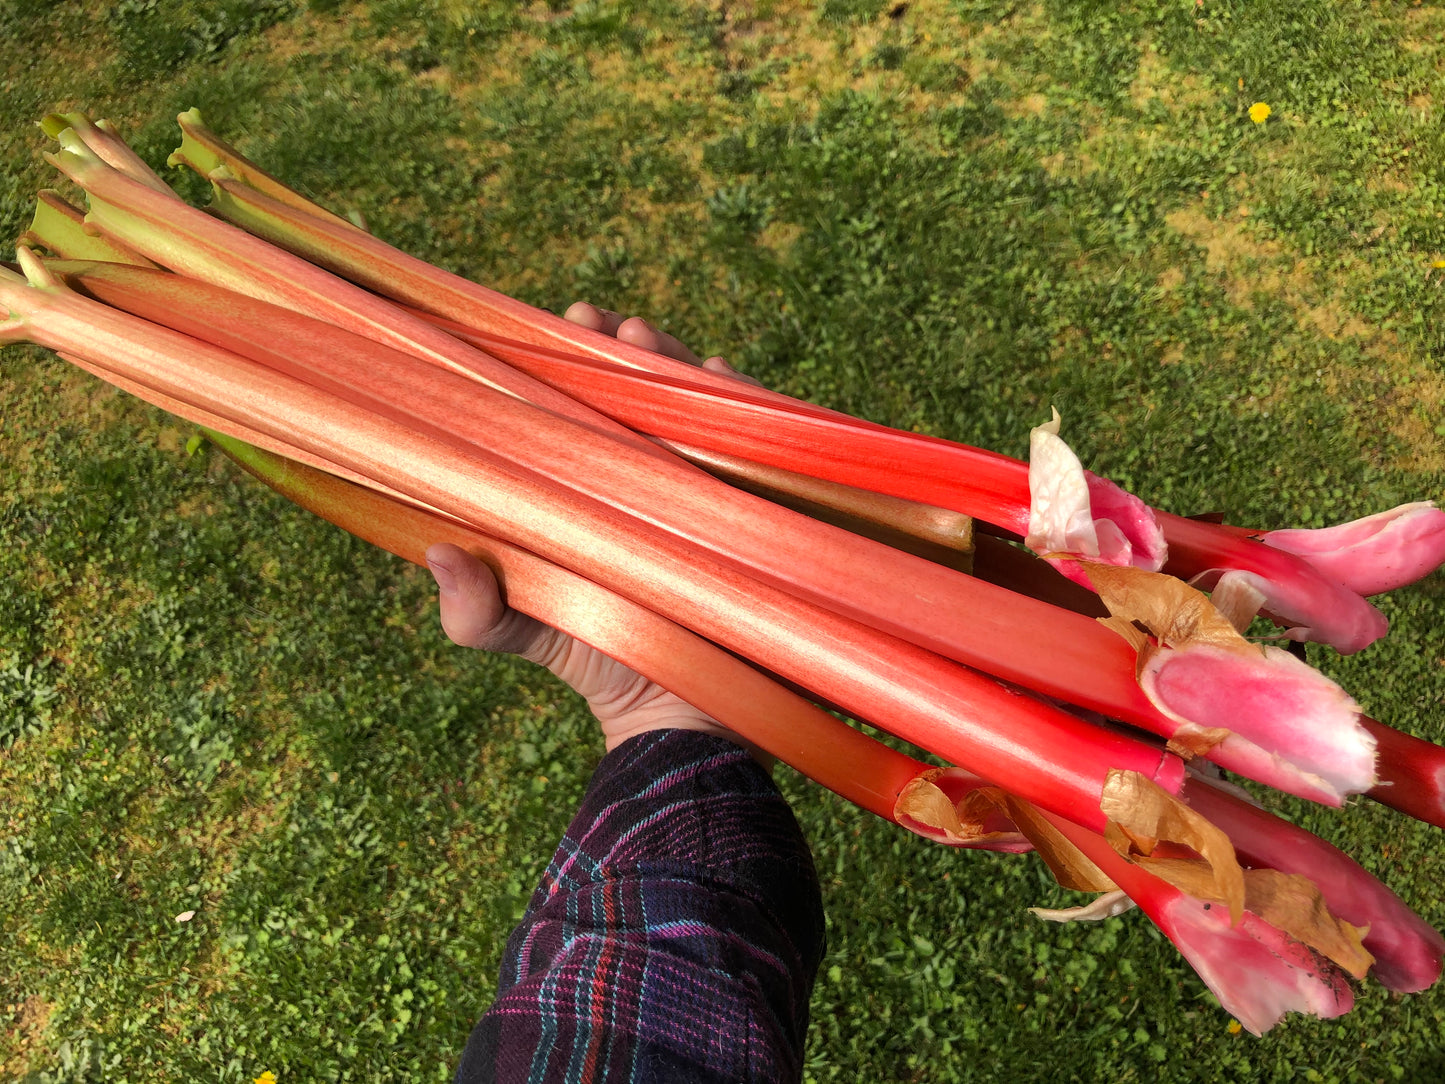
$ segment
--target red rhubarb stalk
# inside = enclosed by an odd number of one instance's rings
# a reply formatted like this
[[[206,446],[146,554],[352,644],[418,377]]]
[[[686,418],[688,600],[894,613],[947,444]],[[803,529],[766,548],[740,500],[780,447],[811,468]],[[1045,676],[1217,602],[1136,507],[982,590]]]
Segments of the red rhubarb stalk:
[[[211,417],[240,419],[245,427],[285,439],[441,511],[474,524],[678,621],[723,647],[766,662],[779,674],[860,717],[885,722],[906,739],[1051,811],[1102,831],[1101,795],[1110,771],[1121,767],[1176,789],[1183,779],[1180,761],[1134,739],[1101,730],[912,645],[757,581],[734,566],[636,519],[503,463],[464,442],[416,430],[215,347],[115,311],[49,282],[38,262],[24,250],[21,258],[37,284],[28,286],[8,272],[0,273],[0,293],[14,316],[2,328],[6,339],[23,337],[66,353],[104,357],[111,368],[176,400],[195,403]]]
[[[379,240],[296,209],[308,202],[291,192],[288,205],[277,202],[274,191],[257,192],[224,168],[211,170],[219,211],[253,231],[389,296],[469,327],[496,353],[514,364],[525,365],[522,359],[508,355],[509,342],[693,382],[718,392],[716,373],[699,376],[679,363],[560,319],[410,257]],[[1300,637],[1316,637],[1346,652],[1358,650],[1384,633],[1383,618],[1363,600],[1305,562],[1271,562],[1256,553],[1227,545],[1227,532],[1217,530],[1211,540],[1215,560],[1201,564],[1194,555],[1182,558],[1179,567],[1192,563],[1198,571],[1237,567],[1256,576],[1267,565],[1277,579],[1267,581],[1272,605],[1268,612]],[[1029,533],[1021,464],[972,449],[966,478],[981,491],[968,497],[977,503],[964,507],[929,493],[891,487],[909,484],[883,482],[880,491],[963,511],[1022,536]],[[1151,552],[1150,531],[1137,532],[1140,509],[1133,498],[1106,481],[1086,472],[1092,515],[1101,528],[1101,556],[1108,557],[1124,539],[1135,552]],[[835,413],[770,392],[757,391],[755,401],[819,419],[839,418]],[[1429,546],[1414,545],[1415,563],[1429,562],[1429,550],[1445,548],[1445,538],[1433,534]],[[811,473],[863,488],[873,488],[854,473],[833,474],[808,468]],[[713,448],[780,466],[798,465],[728,447]],[[1168,543],[1174,545],[1176,524],[1162,523]],[[1197,532],[1181,542],[1198,542]]]
[[[1445,829],[1445,747],[1409,734],[1363,715],[1360,722],[1377,741],[1379,783],[1368,792],[1371,798],[1419,820]]]
[[[1061,818],[1049,817],[1049,822],[1129,896],[1175,946],[1226,1010],[1253,1034],[1262,1035],[1292,1010],[1328,1019],[1348,1013],[1355,997],[1343,970],[1247,909],[1238,923],[1232,922],[1227,906],[1192,896],[1117,854],[1104,838]]]
[[[523,358],[512,353],[514,343],[524,354],[533,349],[606,363],[626,371],[680,380],[786,414],[884,435],[896,432],[753,386],[743,392],[727,376],[706,372],[566,321],[411,257],[374,237],[305,212],[246,185],[223,168],[208,171],[215,193],[216,212],[246,229],[370,289],[434,315],[483,331],[491,353],[525,369]],[[921,493],[879,487],[900,481],[869,484],[852,476],[818,472],[811,463],[807,471],[831,480],[951,508],[1023,534],[1028,527],[1028,493],[1026,472],[1020,477],[1016,462],[990,452],[940,441],[938,445],[952,449],[947,473],[938,477],[954,480],[954,501],[942,501]],[[1112,484],[1099,479],[1097,485],[1116,509],[1128,504]],[[1133,535],[1133,516],[1117,522],[1117,535]],[[758,459],[736,448],[708,445],[710,449]],[[788,468],[788,462],[773,458],[759,460]],[[916,441],[927,440],[915,434],[898,434]],[[1141,552],[1151,547],[1140,538]],[[687,435],[654,433],[684,439]]]
[[[1445,828],[1445,747],[1409,734],[1362,714],[1358,721],[1375,741],[1376,784],[1365,793],[1368,797],[1426,823]],[[1086,591],[1057,574],[1051,566],[1000,539],[978,532],[974,539],[973,574],[1009,589],[1089,616],[1104,617],[1108,614],[1097,594]]]
[[[953,768],[940,777],[937,770],[862,733],[782,687],[751,666],[657,614],[537,556],[454,521],[444,519],[216,432],[209,435],[229,457],[283,496],[358,537],[417,565],[424,565],[426,548],[441,541],[454,544],[484,560],[496,573],[508,605],[594,647],[692,704],[736,733],[861,808],[935,839],[941,835],[913,819],[895,815],[901,793],[927,785],[944,796],[935,778],[960,798],[982,783]],[[954,844],[1017,852],[1031,848],[1018,832],[996,831],[977,838],[954,837]]]
[[[923,435],[887,429],[838,415],[822,416],[793,410],[744,388],[722,387],[684,375],[647,375],[606,362],[569,356],[559,351],[476,334],[454,321],[436,321],[440,325],[643,433],[859,487],[961,511],[1021,537],[1029,535],[1031,500],[1028,464]],[[1251,540],[1230,529],[1155,511],[1168,548],[1167,570],[1185,578],[1234,570],[1249,577],[1267,597],[1269,615],[1291,628],[1294,638],[1322,641],[1347,654],[1365,647],[1387,631],[1387,622],[1375,607],[1298,555]],[[1118,524],[1139,514],[1128,494],[1086,470],[1084,480],[1095,523]],[[1140,530],[1132,526],[1125,536],[1140,538]]]
[[[1345,585],[1324,575],[1303,558],[1253,540],[1222,526],[1165,513],[1157,513],[1169,544],[1169,557],[1164,570],[1211,590],[1227,575],[1256,588],[1265,598],[1265,614],[1288,629],[1291,638],[1329,643],[1344,654],[1358,651],[1385,634],[1389,624],[1381,612]]]
[[[1251,681],[1282,678],[1261,697],[1218,718],[1207,694],[1210,673],[1239,674],[1241,661],[1192,647],[1160,651],[1150,665],[1152,699],[1137,683],[1133,647],[1095,622],[772,506],[679,463],[662,461],[412,358],[316,321],[176,276],[121,267],[56,265],[87,293],[341,395],[364,396],[375,414],[461,440],[660,527],[793,594],[1011,682],[1171,736],[1227,724],[1236,734],[1215,749],[1220,762],[1279,788],[1333,804],[1374,782],[1367,737],[1358,729],[1353,705],[1335,685],[1284,655],[1258,657],[1247,670]],[[1271,751],[1256,747],[1253,731],[1270,735]],[[847,569],[847,591],[840,591],[836,570]],[[1169,680],[1181,666],[1188,680]],[[1274,750],[1299,750],[1293,759]]]

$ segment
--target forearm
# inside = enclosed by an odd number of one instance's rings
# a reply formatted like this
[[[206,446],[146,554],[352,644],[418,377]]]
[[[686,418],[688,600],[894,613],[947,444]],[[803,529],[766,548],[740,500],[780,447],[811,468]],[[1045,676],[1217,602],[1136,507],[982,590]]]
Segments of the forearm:
[[[458,1071],[457,1080],[786,1080],[800,1077],[808,1001],[823,949],[823,920],[816,873],[795,819],[771,780],[744,749],[713,735],[665,730],[631,740],[606,755],[526,914],[507,945],[498,999],[474,1030]]]

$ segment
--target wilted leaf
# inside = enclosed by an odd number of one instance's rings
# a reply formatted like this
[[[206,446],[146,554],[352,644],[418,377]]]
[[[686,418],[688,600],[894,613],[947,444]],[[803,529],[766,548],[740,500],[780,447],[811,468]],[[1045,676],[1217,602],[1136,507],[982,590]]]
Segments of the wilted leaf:
[[[1111,770],[1103,788],[1100,807],[1110,822],[1104,835],[1117,852],[1192,895],[1227,903],[1233,923],[1238,923],[1245,906],[1244,878],[1231,842],[1222,830],[1139,772]],[[1198,854],[1204,865],[1200,868],[1178,869],[1179,859],[1150,859],[1159,844],[1165,841],[1186,847]],[[1187,872],[1191,884],[1187,886],[1173,879]]]

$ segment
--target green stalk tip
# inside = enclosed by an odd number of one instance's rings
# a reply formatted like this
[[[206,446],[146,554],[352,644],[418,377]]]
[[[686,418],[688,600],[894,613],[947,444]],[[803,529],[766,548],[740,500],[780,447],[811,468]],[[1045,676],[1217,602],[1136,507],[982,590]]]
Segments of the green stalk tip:
[[[23,244],[17,246],[16,253],[19,264],[31,286],[41,289],[64,290],[63,286],[43,263],[33,250]]]
[[[74,128],[77,122],[88,122],[88,118],[79,113],[71,113],[67,114],[51,113],[43,117],[38,123],[47,136],[54,139],[58,139],[63,131]]]
[[[232,436],[201,426],[198,431],[204,438],[219,447],[225,454],[238,461],[247,458],[252,454],[262,456],[266,454],[253,446]]]
[[[198,111],[192,110],[193,118],[184,113],[179,116],[182,122],[182,140],[180,146],[167,157],[167,165],[174,168],[188,167],[205,176],[218,167],[225,164],[225,160],[196,136],[192,126],[200,127],[200,121]]]
[[[198,433],[216,446],[220,451],[246,471],[265,483],[273,487],[283,483],[291,473],[292,463],[284,457],[255,446],[238,438],[201,426]]]

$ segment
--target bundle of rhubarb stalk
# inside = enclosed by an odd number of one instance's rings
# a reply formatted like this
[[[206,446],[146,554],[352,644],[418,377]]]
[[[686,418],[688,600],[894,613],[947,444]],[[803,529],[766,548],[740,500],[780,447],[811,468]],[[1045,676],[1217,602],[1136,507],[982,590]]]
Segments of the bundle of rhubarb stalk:
[[[410,257],[285,187],[210,133],[194,110],[179,117],[184,141],[170,160],[209,177],[215,197],[208,211],[189,206],[105,124],[74,114],[46,117],[52,165],[83,191],[86,209],[47,189],[10,268],[0,268],[1,341],[29,341],[203,428],[244,467],[302,506],[415,563],[432,542],[455,542],[494,566],[510,604],[617,657],[856,805],[946,845],[1038,853],[1063,885],[1099,896],[1065,918],[1104,917],[1136,904],[1175,944],[1230,1013],[1259,1033],[1293,1010],[1329,1017],[1346,1012],[1367,972],[1393,991],[1421,991],[1439,978],[1445,940],[1345,853],[1261,809],[1219,769],[1330,806],[1361,793],[1445,827],[1445,750],[1362,715],[1350,695],[1282,644],[1311,640],[1353,653],[1385,634],[1387,622],[1366,597],[1412,582],[1445,562],[1445,513],[1422,501],[1332,529],[1260,532],[1162,513],[1083,468],[1061,437],[1058,416],[1034,430],[1027,462],[843,415],[595,333]],[[838,713],[893,734],[949,765],[933,767],[874,739]],[[1257,617],[1274,623],[1273,637],[1245,638]]]

